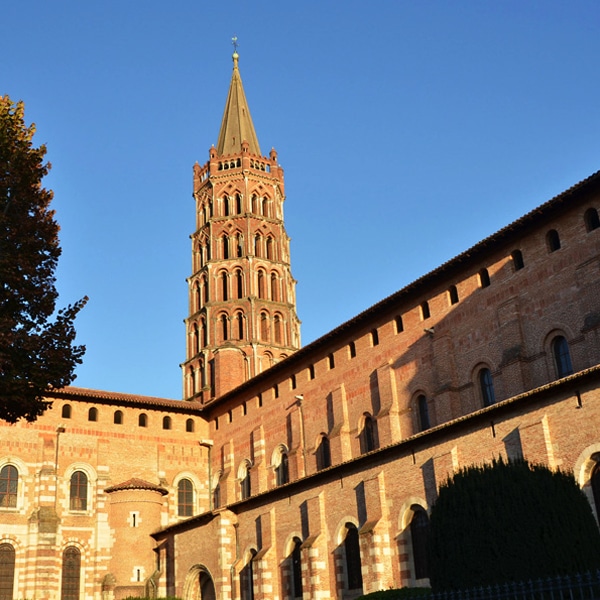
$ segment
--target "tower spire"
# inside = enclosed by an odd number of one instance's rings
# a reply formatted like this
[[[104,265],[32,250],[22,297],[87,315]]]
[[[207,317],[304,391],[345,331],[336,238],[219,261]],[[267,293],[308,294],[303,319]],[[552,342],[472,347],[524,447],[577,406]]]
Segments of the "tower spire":
[[[234,46],[233,61],[233,72],[221,125],[217,146],[217,152],[220,156],[240,153],[242,149],[242,142],[246,141],[249,145],[249,153],[261,156],[260,148],[248,106],[243,87],[238,65],[239,56],[237,52],[237,37],[233,37]]]

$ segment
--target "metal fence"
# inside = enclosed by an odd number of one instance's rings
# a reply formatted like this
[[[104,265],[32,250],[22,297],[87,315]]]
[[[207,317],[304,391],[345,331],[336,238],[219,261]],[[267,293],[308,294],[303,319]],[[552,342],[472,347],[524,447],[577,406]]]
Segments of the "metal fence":
[[[524,582],[512,583],[445,592],[432,593],[422,596],[431,600],[600,600],[600,569],[598,571],[569,576],[560,576],[531,580]]]

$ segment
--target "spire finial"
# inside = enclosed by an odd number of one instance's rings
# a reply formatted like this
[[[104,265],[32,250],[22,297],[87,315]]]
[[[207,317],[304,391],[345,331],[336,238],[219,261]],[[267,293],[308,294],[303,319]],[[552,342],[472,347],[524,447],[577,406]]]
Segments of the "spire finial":
[[[234,48],[234,57],[237,57],[237,50],[239,43],[238,45],[238,40],[237,36],[234,35],[234,37],[232,37],[232,44]]]

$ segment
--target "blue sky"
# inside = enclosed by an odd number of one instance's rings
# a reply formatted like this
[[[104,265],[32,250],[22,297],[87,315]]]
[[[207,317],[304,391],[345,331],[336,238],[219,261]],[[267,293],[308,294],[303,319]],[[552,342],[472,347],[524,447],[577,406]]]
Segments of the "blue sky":
[[[0,63],[0,93],[26,101],[26,119],[37,123],[36,143],[46,143],[53,169],[45,184],[54,190],[63,251],[57,275],[61,306],[88,294],[90,301],[77,320],[78,341],[88,346],[75,386],[177,398],[181,397],[180,363],[185,357],[186,278],[191,270],[190,235],[193,229],[192,164],[206,162],[210,145],[216,142],[231,73],[232,35],[239,37],[240,70],[263,154],[275,146],[286,175],[285,225],[292,240],[292,271],[297,281],[297,306],[305,345],[600,168],[600,4],[596,1],[467,0],[463,1],[405,0],[272,2],[232,0],[225,2],[104,0],[100,2],[24,0],[3,4],[0,23],[3,57]]]

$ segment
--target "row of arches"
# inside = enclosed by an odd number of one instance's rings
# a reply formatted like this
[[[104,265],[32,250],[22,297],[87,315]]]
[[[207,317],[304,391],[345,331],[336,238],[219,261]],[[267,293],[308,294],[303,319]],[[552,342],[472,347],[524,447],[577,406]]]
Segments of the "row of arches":
[[[264,268],[257,268],[254,280],[254,285],[250,286],[245,273],[241,266],[230,271],[226,269],[221,269],[215,274],[214,283],[216,292],[211,299],[207,274],[203,275],[193,283],[193,304],[191,308],[195,312],[201,309],[210,301],[226,301],[254,296],[260,299],[283,303],[287,302],[290,294],[285,284],[285,280],[281,273],[277,270],[268,271]]]
[[[228,217],[242,215],[247,213],[262,217],[273,218],[281,218],[281,212],[280,203],[273,199],[268,195],[251,194],[249,202],[245,202],[242,194],[238,192],[217,197],[213,202],[206,199],[199,209],[202,219],[202,224],[206,224],[211,218],[220,217]]]
[[[555,379],[559,379],[569,376],[574,372],[569,345],[565,336],[560,333],[555,333],[550,336],[548,345],[551,356],[552,367]],[[475,368],[473,379],[474,386],[481,406],[485,407],[490,406],[496,402],[496,393],[494,377],[488,365],[483,364]],[[432,401],[424,392],[417,392],[412,402],[413,410],[417,420],[416,425],[416,431],[424,431],[430,428],[433,422],[430,412],[430,405]]]

